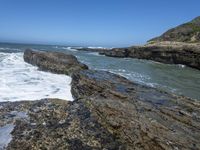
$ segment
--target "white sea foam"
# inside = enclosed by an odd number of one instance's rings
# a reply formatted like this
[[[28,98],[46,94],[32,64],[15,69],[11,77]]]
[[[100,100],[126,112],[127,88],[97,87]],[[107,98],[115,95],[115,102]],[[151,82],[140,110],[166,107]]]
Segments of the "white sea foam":
[[[87,54],[97,56],[103,56],[98,54],[100,53],[97,52],[91,52]]]
[[[94,47],[91,46],[87,48],[94,49],[109,49],[111,48],[99,47]]]
[[[39,71],[36,69],[38,68],[24,62],[23,59],[23,53],[0,53],[0,101],[9,101],[32,100],[37,100],[45,98],[56,98],[68,100],[73,100],[70,90],[71,90],[71,78],[67,76],[63,75],[59,75],[46,72]]]
[[[77,51],[77,50],[71,47],[62,47],[62,49],[72,51]]]

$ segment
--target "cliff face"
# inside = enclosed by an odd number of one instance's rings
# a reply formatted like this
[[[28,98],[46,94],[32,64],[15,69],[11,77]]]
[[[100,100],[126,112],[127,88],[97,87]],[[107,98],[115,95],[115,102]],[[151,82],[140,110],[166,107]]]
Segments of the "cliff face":
[[[149,42],[156,41],[169,41],[186,42],[200,42],[200,16],[198,17],[197,17],[191,21],[187,23],[181,25],[169,30],[160,36],[149,40]]]

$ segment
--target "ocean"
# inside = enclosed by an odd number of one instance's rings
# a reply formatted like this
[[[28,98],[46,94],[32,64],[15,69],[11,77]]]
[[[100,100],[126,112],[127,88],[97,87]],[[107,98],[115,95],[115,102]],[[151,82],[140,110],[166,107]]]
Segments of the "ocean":
[[[40,71],[36,67],[26,63],[23,60],[23,51],[27,48],[44,51],[60,51],[66,53],[72,54],[76,56],[80,62],[84,63],[89,66],[89,68],[93,69],[109,71],[120,75],[125,77],[134,82],[156,88],[173,93],[189,97],[200,100],[200,71],[195,69],[190,68],[183,65],[176,65],[164,64],[152,61],[134,59],[130,58],[117,58],[107,57],[94,52],[77,51],[76,47],[53,45],[46,45],[24,44],[12,44],[0,43],[0,102],[9,101],[32,100],[39,100],[45,98],[56,98],[63,99],[71,101],[73,100],[70,90],[71,90],[71,77],[64,75],[59,75],[46,72]]]

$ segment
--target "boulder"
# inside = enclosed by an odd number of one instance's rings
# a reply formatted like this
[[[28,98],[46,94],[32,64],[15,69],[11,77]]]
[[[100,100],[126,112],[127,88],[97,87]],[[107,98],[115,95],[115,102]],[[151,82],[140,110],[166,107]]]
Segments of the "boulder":
[[[75,56],[69,54],[58,52],[37,51],[34,51],[30,49],[26,49],[24,53],[24,61],[31,64],[36,66],[41,70],[45,71],[49,71],[53,73],[63,74],[70,75],[74,72],[81,70],[88,69],[88,67],[84,64],[80,63]]]

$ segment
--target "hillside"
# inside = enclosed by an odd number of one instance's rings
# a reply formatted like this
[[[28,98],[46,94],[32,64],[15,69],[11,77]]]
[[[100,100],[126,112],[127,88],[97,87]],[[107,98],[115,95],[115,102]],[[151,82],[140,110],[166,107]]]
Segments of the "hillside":
[[[200,16],[198,17],[189,22],[176,27],[169,30],[160,36],[152,39],[147,42],[158,41],[168,41],[185,42],[200,42]]]

